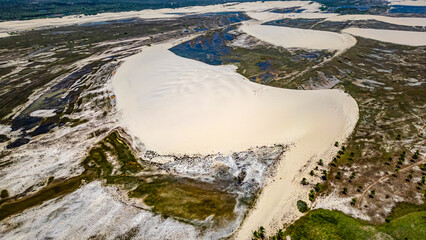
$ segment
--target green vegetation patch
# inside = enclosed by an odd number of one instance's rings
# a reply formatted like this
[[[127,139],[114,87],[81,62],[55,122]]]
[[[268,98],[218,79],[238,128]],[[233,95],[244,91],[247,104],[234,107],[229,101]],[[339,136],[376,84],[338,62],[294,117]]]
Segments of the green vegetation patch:
[[[380,225],[371,225],[364,221],[352,218],[340,212],[336,211],[320,209],[311,211],[305,216],[300,219],[286,229],[285,234],[291,236],[292,240],[303,239],[346,239],[344,240],[357,239],[421,239],[421,236],[425,236],[426,216],[426,212],[423,206],[423,210],[410,213]]]
[[[326,58],[332,57],[333,53],[326,51],[313,51],[297,50],[289,51],[285,49],[266,45],[260,45],[250,48],[234,47],[230,50],[230,54],[222,56],[222,60],[224,64],[234,64],[238,66],[237,72],[253,81],[264,83],[272,83],[275,81],[284,81],[285,76],[303,71],[307,68],[312,67],[323,61]]]
[[[134,155],[130,146],[124,138],[120,136],[119,131],[113,131],[89,151],[82,164],[85,169],[83,174],[74,178],[57,180],[50,176],[46,187],[34,194],[23,198],[14,197],[9,199],[6,189],[2,191],[0,203],[0,220],[29,208],[39,205],[45,201],[71,193],[79,188],[83,179],[87,182],[95,180],[106,180],[106,184],[115,185],[128,192],[129,197],[142,198],[145,204],[151,207],[153,211],[166,217],[170,216],[184,220],[204,220],[212,215],[215,223],[225,222],[234,218],[234,210],[236,203],[236,195],[227,192],[219,188],[220,184],[203,182],[186,178],[181,178],[170,175],[156,175],[150,166],[139,161]]]
[[[145,204],[152,207],[152,211],[168,216],[174,216],[179,218],[203,220],[212,215],[215,220],[219,218],[228,220],[232,219],[234,215],[233,211],[236,203],[236,196],[225,192],[217,188],[215,184],[196,181],[191,179],[183,179],[167,176],[160,176],[153,179],[147,179],[135,189],[129,193],[129,197],[143,197]]]

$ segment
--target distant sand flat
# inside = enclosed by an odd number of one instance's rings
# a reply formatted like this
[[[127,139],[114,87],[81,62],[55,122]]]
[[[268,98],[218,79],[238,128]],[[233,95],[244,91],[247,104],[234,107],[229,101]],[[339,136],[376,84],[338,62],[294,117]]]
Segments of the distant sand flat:
[[[390,5],[396,5],[413,6],[426,6],[426,0],[388,0],[389,3],[390,1]]]
[[[286,48],[300,48],[309,49],[332,50],[337,50],[341,51],[350,48],[356,44],[356,39],[350,35],[324,31],[301,29],[278,26],[262,25],[255,23],[246,23],[241,26],[242,31],[263,41]]]
[[[338,90],[298,91],[270,87],[251,82],[228,66],[213,66],[193,60],[180,57],[167,50],[171,45],[166,44],[145,49],[142,53],[128,58],[118,70],[113,80],[113,87],[117,97],[117,104],[124,122],[129,128],[149,149],[164,153],[206,154],[220,152],[224,153],[245,150],[251,147],[281,143],[290,143],[307,135],[315,134],[321,138],[324,143],[331,144],[342,131],[346,131],[346,121],[357,116],[357,105],[350,96]]]
[[[337,22],[346,21],[367,20],[375,20],[392,24],[408,26],[426,26],[426,18],[406,17],[392,17],[376,15],[340,15],[336,16],[332,16],[324,20],[327,21]]]
[[[342,32],[361,37],[386,42],[398,44],[402,45],[415,46],[422,46],[426,45],[426,32],[403,31],[393,30],[368,29],[361,28],[349,28],[342,30]]]
[[[232,3],[202,6],[193,6],[178,8],[147,9],[139,11],[117,12],[98,13],[94,15],[73,15],[61,17],[25,20],[9,21],[0,22],[0,37],[6,37],[7,32],[23,31],[27,30],[43,28],[50,28],[56,26],[64,26],[76,24],[80,24],[94,22],[108,21],[133,18],[148,19],[163,19],[178,18],[187,15],[211,13],[224,12],[238,12],[261,11],[265,11],[273,9],[281,8],[300,7],[306,10],[315,11],[320,7],[320,4],[306,1],[273,1],[263,2],[260,1],[256,2]]]

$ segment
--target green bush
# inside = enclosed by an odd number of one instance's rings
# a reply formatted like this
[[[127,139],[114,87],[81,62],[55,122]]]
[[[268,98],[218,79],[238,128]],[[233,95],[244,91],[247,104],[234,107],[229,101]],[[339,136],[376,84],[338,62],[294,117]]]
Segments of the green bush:
[[[301,200],[298,200],[297,203],[298,210],[302,213],[303,213],[309,210],[307,203]]]
[[[9,194],[7,190],[5,189],[4,188],[1,192],[1,198],[5,198],[9,197]]]

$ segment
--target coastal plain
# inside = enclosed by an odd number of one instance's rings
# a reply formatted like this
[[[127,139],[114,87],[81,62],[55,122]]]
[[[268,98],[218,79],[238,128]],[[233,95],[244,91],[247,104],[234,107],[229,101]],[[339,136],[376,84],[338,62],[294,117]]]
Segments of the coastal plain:
[[[421,235],[424,194],[425,155],[424,128],[425,79],[424,70],[426,18],[408,14],[340,14],[317,2],[303,1],[266,1],[137,11],[0,22],[0,53],[4,58],[0,62],[0,179],[2,194],[0,201],[0,237],[12,239],[44,238],[67,239],[72,232],[77,238],[134,239],[266,239],[265,233],[272,239],[283,239],[284,235],[294,239],[348,237],[326,224],[339,221],[376,230],[364,234],[375,239]],[[402,1],[390,1],[390,10]],[[417,1],[408,1],[407,6],[419,6]],[[306,231],[320,226],[324,231]],[[327,223],[315,221],[325,218]]]

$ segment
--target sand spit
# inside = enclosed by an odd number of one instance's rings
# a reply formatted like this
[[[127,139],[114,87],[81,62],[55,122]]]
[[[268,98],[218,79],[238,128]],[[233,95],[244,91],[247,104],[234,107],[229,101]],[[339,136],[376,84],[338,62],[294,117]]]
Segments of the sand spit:
[[[238,12],[261,11],[265,11],[278,8],[303,7],[305,9],[317,9],[320,5],[316,3],[312,4],[307,1],[278,1],[262,2],[233,3],[221,4],[216,5],[198,6],[179,8],[174,9],[170,8],[157,9],[155,10],[150,9],[139,11],[135,11],[112,13],[104,13],[93,15],[75,15],[58,18],[34,19],[30,20],[10,21],[0,22],[0,37],[6,37],[8,32],[16,32],[44,28],[48,28],[56,26],[64,26],[76,24],[80,24],[94,22],[108,21],[133,18],[150,19],[160,19],[181,17],[187,15],[223,12]]]
[[[362,28],[348,28],[341,31],[352,35],[375,40],[403,45],[414,46],[422,46],[426,45],[426,32],[403,31],[393,30],[366,29]]]
[[[240,29],[244,32],[266,42],[286,48],[299,48],[310,49],[333,50],[342,51],[356,45],[356,39],[350,35],[324,31],[301,29],[278,26],[262,25],[253,22],[243,24]]]

